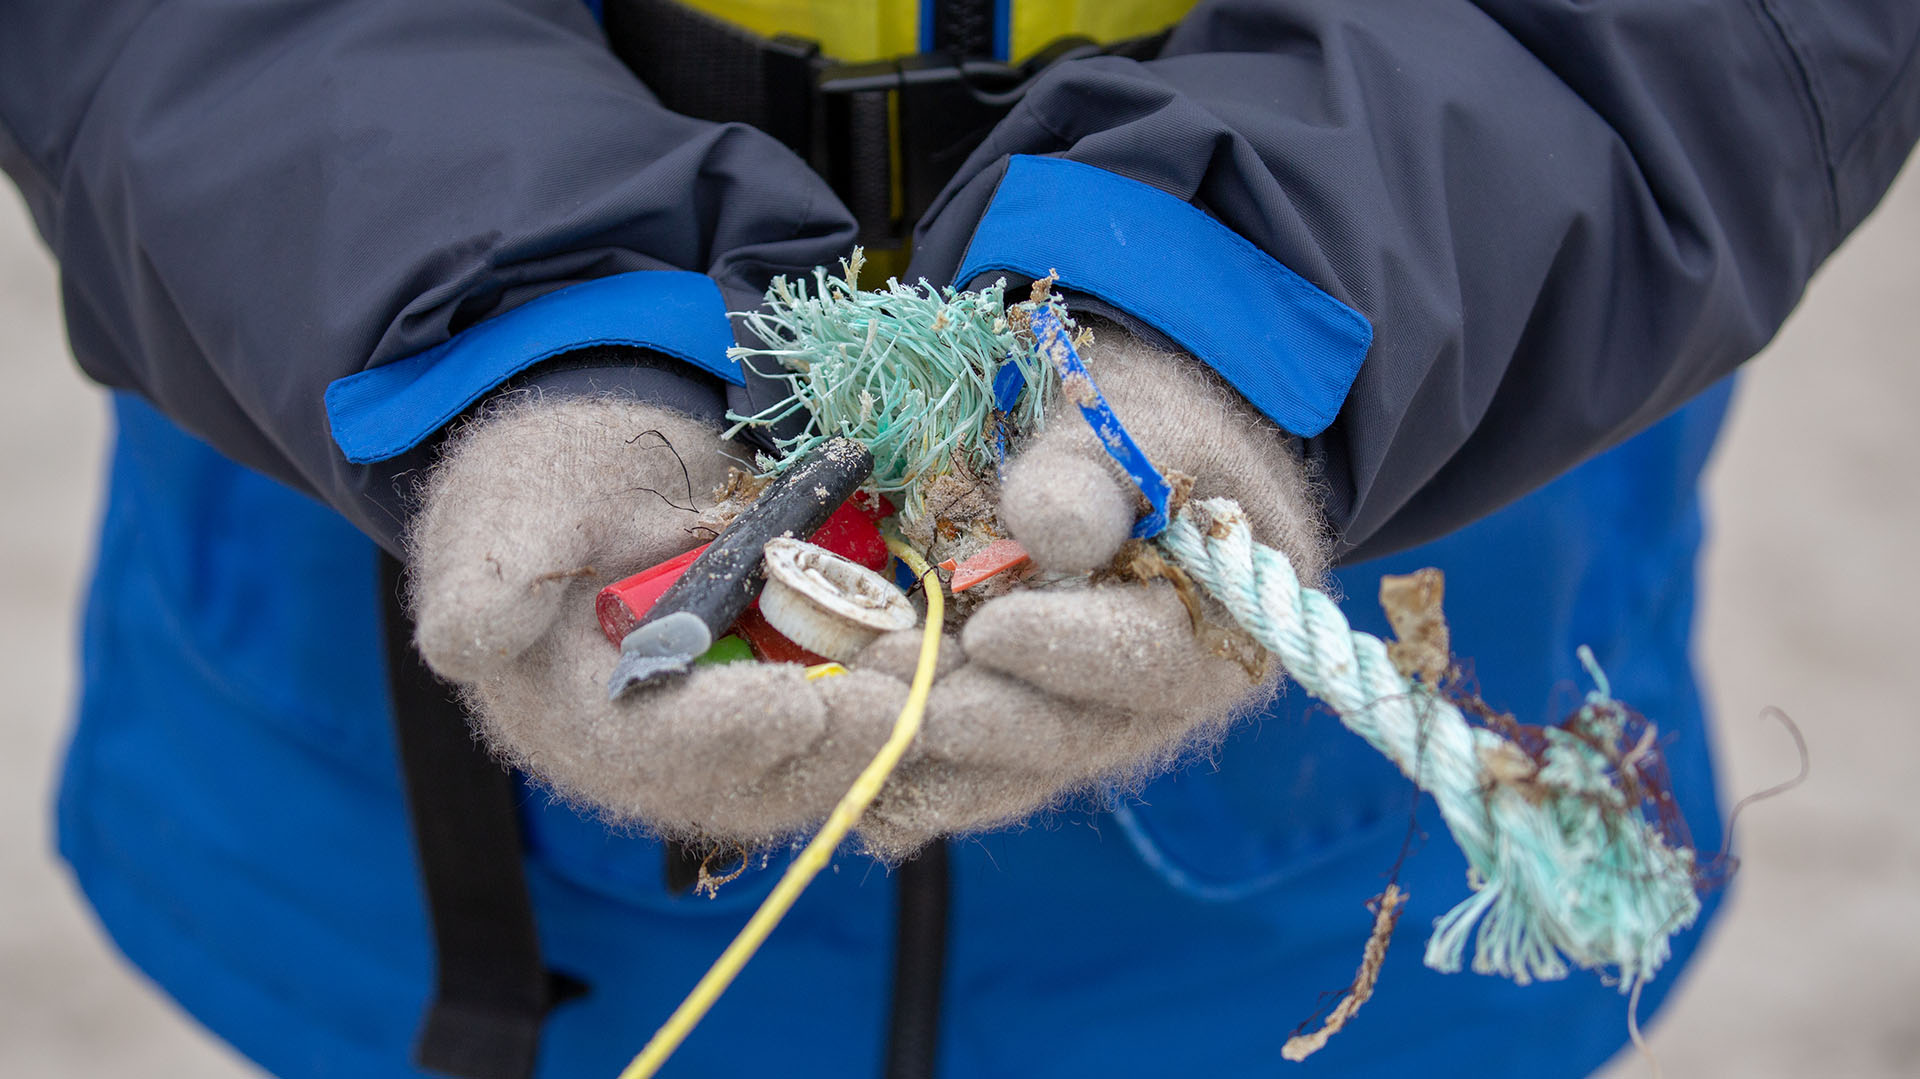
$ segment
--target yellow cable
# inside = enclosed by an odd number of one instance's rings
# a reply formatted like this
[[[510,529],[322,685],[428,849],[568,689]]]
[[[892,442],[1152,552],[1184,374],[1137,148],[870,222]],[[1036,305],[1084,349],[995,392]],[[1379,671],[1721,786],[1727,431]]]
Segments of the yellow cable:
[[[923,641],[909,695],[886,742],[835,807],[819,833],[804,848],[740,932],[618,1079],[649,1079],[656,1074],[740,972],[870,806],[920,728],[934,677],[944,616],[944,600],[938,576],[917,552],[890,537],[888,547],[915,572],[925,586],[927,609]]]

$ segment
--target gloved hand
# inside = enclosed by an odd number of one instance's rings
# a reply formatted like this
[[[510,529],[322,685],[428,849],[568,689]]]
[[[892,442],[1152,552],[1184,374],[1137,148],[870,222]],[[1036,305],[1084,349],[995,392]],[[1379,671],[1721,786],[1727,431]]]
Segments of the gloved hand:
[[[451,435],[408,531],[409,601],[416,620],[416,644],[433,670],[461,686],[492,750],[572,802],[674,837],[768,843],[822,817],[885,736],[885,727],[852,729],[796,665],[700,667],[684,679],[607,701],[606,684],[618,654],[598,628],[592,605],[598,589],[712,538],[689,530],[741,453],[698,420],[617,397],[543,397],[527,392],[506,400]]]
[[[972,831],[1019,819],[1069,793],[1103,781],[1123,785],[1163,772],[1181,754],[1272,699],[1281,673],[1266,653],[1225,647],[1219,629],[1197,637],[1188,606],[1169,582],[1161,580],[1015,592],[980,606],[959,633],[967,664],[935,684],[923,736],[861,826],[868,843],[883,851],[909,850],[935,833]],[[1330,560],[1318,496],[1293,443],[1205,366],[1189,356],[1161,352],[1107,326],[1084,357],[1101,391],[1157,468],[1194,477],[1193,496],[1239,499],[1259,540],[1286,552],[1304,583],[1319,583]],[[1079,572],[1107,567],[1122,548],[1144,503],[1073,406],[1063,401],[1042,431],[1008,467],[997,512],[1040,569]],[[911,633],[875,644],[863,662],[905,676],[911,672]],[[1196,597],[1215,628],[1232,626],[1231,618],[1209,598]]]
[[[919,630],[883,637],[849,664],[850,674],[807,683],[796,666],[729,664],[607,702],[604,687],[618,653],[600,634],[591,604],[598,588],[700,542],[687,528],[725,478],[731,448],[701,423],[619,398],[541,399],[528,394],[457,431],[429,480],[408,537],[411,595],[422,653],[437,672],[461,685],[494,751],[571,800],[677,838],[765,845],[817,825],[885,739],[904,700],[919,644]],[[1272,693],[1275,671],[1256,678],[1194,637],[1187,609],[1170,585],[1158,581],[1010,595],[985,604],[945,647],[924,730],[860,829],[875,852],[898,858],[937,836],[1016,820],[1094,782],[1150,774],[1207,731]],[[1124,344],[1094,353],[1093,373],[1157,464],[1199,476],[1198,493],[1239,497],[1266,540],[1288,551],[1308,581],[1324,566],[1310,486],[1282,438],[1194,361]],[[1132,523],[1133,503],[1073,414],[1061,416],[1011,467],[1006,492],[1008,521],[1043,566],[1080,569],[1111,557]]]

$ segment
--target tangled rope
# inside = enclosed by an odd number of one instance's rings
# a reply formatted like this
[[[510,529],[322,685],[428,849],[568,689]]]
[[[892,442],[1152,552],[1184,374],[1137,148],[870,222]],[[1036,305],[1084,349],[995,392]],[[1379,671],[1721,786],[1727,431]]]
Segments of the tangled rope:
[[[1565,977],[1568,960],[1581,968],[1615,972],[1624,993],[1651,978],[1670,955],[1669,937],[1693,922],[1700,911],[1691,849],[1667,843],[1620,786],[1618,758],[1608,752],[1625,734],[1625,716],[1588,650],[1580,655],[1596,682],[1573,727],[1544,729],[1545,750],[1533,755],[1494,731],[1474,724],[1434,687],[1401,674],[1380,638],[1353,630],[1331,597],[1301,585],[1285,554],[1256,542],[1238,504],[1226,498],[1191,502],[1156,542],[1166,556],[1227,608],[1241,628],[1282,659],[1289,676],[1336,712],[1343,724],[1389,758],[1421,789],[1433,796],[1452,835],[1469,862],[1473,894],[1436,921],[1424,962],[1442,973],[1459,971],[1470,934],[1478,924],[1472,970],[1508,976],[1519,984]]]
[[[775,439],[780,454],[763,462],[768,471],[779,471],[835,436],[862,442],[874,456],[873,489],[904,498],[908,518],[919,517],[931,482],[962,463],[975,474],[991,474],[997,462],[996,441],[1003,424],[1022,434],[1039,430],[1059,390],[1058,381],[1003,314],[1006,307],[1002,282],[974,292],[906,285],[890,279],[884,289],[864,291],[857,287],[863,256],[858,248],[836,276],[816,268],[811,281],[774,278],[762,310],[735,313],[762,347],[730,349],[728,354],[762,375],[787,383],[789,395],[750,416],[730,412],[729,438],[748,426],[770,426],[804,412],[809,420],[797,435]]]

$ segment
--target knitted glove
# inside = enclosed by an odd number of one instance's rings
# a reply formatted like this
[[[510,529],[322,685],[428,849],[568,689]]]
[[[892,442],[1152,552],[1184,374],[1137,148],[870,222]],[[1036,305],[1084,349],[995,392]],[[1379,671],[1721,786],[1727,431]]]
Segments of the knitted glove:
[[[741,664],[699,668],[686,678],[607,701],[604,687],[618,653],[601,635],[591,609],[598,588],[698,543],[687,529],[732,465],[727,444],[690,418],[616,398],[541,399],[528,394],[457,431],[430,477],[408,538],[416,642],[433,669],[462,686],[492,748],[564,797],[676,838],[767,845],[820,822],[886,737],[905,698],[919,643],[918,630],[883,637],[849,664],[850,674],[807,683],[799,667]],[[1171,586],[1161,582],[1010,595],[984,605],[945,648],[924,731],[861,828],[871,848],[899,858],[935,837],[1016,820],[1094,782],[1148,773],[1233,714],[1272,693],[1274,671],[1249,672],[1194,638],[1188,610]],[[1294,553],[1307,580],[1323,565],[1309,493],[1297,457],[1234,396],[1191,361],[1130,346],[1095,353],[1093,372],[1157,464],[1206,477],[1197,490],[1240,497],[1267,539]],[[1052,425],[1011,469],[1005,497],[1021,511],[1007,519],[1043,566],[1079,568],[1109,560],[1130,527],[1134,506],[1071,414]]]
[[[688,677],[608,701],[605,686],[619,653],[598,629],[593,600],[599,588],[692,547],[707,536],[688,531],[733,464],[732,448],[701,422],[624,398],[547,398],[520,394],[452,434],[423,491],[423,502],[408,531],[410,602],[416,621],[416,644],[434,671],[460,685],[492,750],[571,802],[679,838],[768,844],[823,818],[886,735],[892,718],[871,707],[836,715],[837,698],[904,693],[897,680],[864,672],[821,683],[805,682],[799,666],[743,664],[697,668]]]

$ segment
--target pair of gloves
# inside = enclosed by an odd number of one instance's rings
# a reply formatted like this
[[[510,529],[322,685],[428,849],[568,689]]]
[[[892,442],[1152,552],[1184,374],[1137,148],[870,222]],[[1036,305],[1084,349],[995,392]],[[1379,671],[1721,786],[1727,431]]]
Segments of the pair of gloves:
[[[761,847],[797,836],[822,820],[887,737],[906,696],[920,646],[920,629],[883,636],[847,664],[849,674],[807,682],[799,665],[699,666],[689,677],[607,700],[605,686],[617,656],[592,614],[597,590],[708,538],[688,528],[743,453],[692,418],[620,397],[549,397],[510,394],[451,436],[407,537],[418,648],[437,673],[461,686],[493,751],[574,803],[692,844]],[[944,646],[923,729],[859,828],[864,844],[881,858],[902,859],[936,837],[1004,825],[1102,783],[1144,780],[1276,693],[1280,673],[1266,656],[1252,664],[1195,633],[1188,608],[1171,584],[1160,580],[1017,592],[985,602]],[[1101,389],[1157,466],[1195,476],[1195,495],[1239,499],[1261,540],[1288,553],[1304,582],[1318,581],[1328,561],[1316,496],[1294,444],[1199,363],[1109,331],[1088,358]],[[1076,413],[1065,409],[1008,465],[999,514],[1042,570],[1085,571],[1107,566],[1124,543],[1141,503]]]

